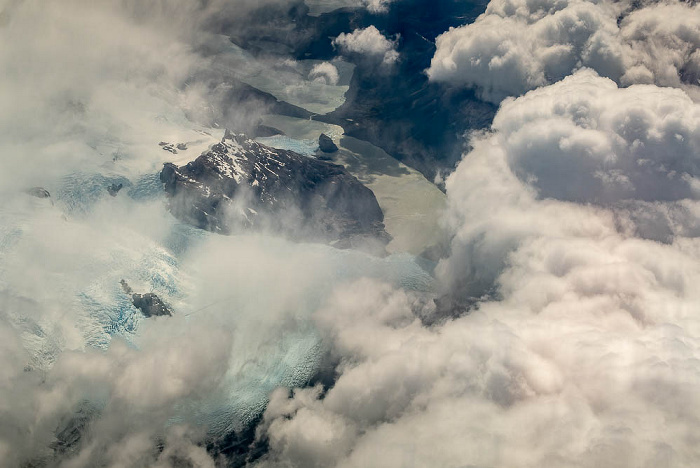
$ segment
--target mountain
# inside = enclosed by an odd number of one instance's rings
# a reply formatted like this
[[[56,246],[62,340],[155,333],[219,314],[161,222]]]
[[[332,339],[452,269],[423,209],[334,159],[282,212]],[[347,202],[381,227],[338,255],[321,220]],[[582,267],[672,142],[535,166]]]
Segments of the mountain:
[[[362,248],[377,253],[383,252],[390,237],[384,229],[383,214],[373,193],[341,166],[297,154],[291,151],[275,149],[254,141],[243,134],[233,134],[227,131],[221,142],[214,145],[195,160],[181,167],[171,163],[165,164],[159,176],[169,200],[170,211],[177,218],[196,227],[223,234],[231,234],[248,230],[280,232],[293,239],[328,243],[340,248]]]

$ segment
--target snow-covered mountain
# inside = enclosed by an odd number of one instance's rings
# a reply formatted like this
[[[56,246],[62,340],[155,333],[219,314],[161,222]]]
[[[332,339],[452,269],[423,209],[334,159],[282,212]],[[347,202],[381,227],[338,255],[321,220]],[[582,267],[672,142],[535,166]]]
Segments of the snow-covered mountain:
[[[180,167],[170,163],[165,164],[160,176],[169,199],[170,210],[178,218],[197,227],[218,233],[229,234],[248,229],[280,232],[291,238],[325,242],[341,248],[360,247],[368,243],[381,250],[390,239],[384,228],[382,211],[372,191],[363,185],[342,166],[304,156],[291,151],[272,148],[257,142],[241,134],[226,133],[223,139],[193,161]]]

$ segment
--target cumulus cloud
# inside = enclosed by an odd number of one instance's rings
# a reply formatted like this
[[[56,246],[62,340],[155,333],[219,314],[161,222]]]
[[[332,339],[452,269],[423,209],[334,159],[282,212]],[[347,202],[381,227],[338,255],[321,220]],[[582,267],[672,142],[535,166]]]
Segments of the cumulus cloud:
[[[700,7],[680,2],[653,3],[636,10],[627,2],[591,2],[579,0],[535,2],[494,0],[474,23],[453,29],[438,37],[436,52],[427,71],[431,79],[476,88],[484,99],[498,103],[507,96],[519,96],[532,89],[556,82],[580,68],[589,67],[623,85],[645,83],[688,88],[697,85],[698,56],[696,52],[700,35]]]
[[[6,466],[25,466],[28,462],[38,466],[56,466],[69,456],[74,455],[68,466],[79,467],[106,464],[110,466],[132,466],[155,463],[160,457],[160,466],[173,466],[172,461],[163,460],[155,448],[160,438],[167,452],[182,452],[181,459],[195,461],[194,466],[212,466],[196,461],[210,458],[197,452],[196,443],[201,442],[206,434],[180,426],[181,436],[173,440],[165,429],[168,421],[184,398],[196,403],[204,395],[216,389],[228,366],[231,348],[231,336],[228,332],[198,325],[184,333],[183,323],[159,323],[144,332],[139,351],[116,338],[106,353],[95,351],[66,351],[60,354],[49,370],[32,366],[32,356],[23,351],[32,337],[30,331],[24,332],[23,342],[16,339],[17,333],[8,322],[8,315],[21,313],[21,309],[8,300],[8,295],[3,293],[4,313],[0,325],[7,340],[5,346],[12,351],[3,354],[4,375],[0,389],[3,397],[0,448]],[[43,332],[55,336],[53,332],[44,327]],[[69,322],[69,317],[62,317],[63,322]]]
[[[391,64],[397,61],[400,56],[396,50],[397,40],[391,40],[386,37],[373,25],[363,29],[357,29],[350,33],[342,33],[332,42],[343,52],[349,54],[356,54],[367,57],[381,60],[385,64]]]
[[[309,79],[315,81],[330,85],[337,85],[339,79],[339,75],[338,70],[332,63],[328,62],[323,62],[314,66],[309,73]]]
[[[390,3],[394,0],[363,0],[363,2],[366,6],[369,11],[376,13],[383,13],[387,11]]]
[[[24,186],[45,184],[78,168],[87,171],[112,158],[112,152],[118,152],[121,141],[137,145],[174,125],[154,119],[157,115],[182,113],[180,104],[191,103],[194,111],[201,105],[201,94],[194,89],[183,90],[182,85],[190,72],[201,61],[184,41],[153,24],[136,25],[127,11],[107,2],[81,2],[76,0],[57,5],[34,1],[17,2],[4,9],[5,24],[0,27],[0,40],[13,46],[0,50],[0,65],[5,71],[0,79],[0,128],[0,148],[8,157],[2,159],[3,189],[15,190]]]
[[[337,283],[362,275],[402,278],[408,272],[429,276],[409,260],[386,263],[362,253],[344,252],[322,245],[301,245],[259,236],[224,237],[185,229],[169,217],[162,202],[142,203],[125,196],[102,196],[86,214],[72,214],[57,197],[55,205],[20,193],[27,205],[11,204],[19,210],[15,214],[2,207],[3,221],[0,225],[0,405],[0,450],[8,467],[31,463],[37,466],[159,466],[212,466],[203,446],[234,430],[246,429],[263,411],[269,392],[277,386],[303,386],[316,373],[320,356],[319,338],[308,318]],[[124,277],[137,292],[154,292],[173,307],[173,316],[147,320],[135,309],[118,283]]]
[[[396,0],[305,0],[305,2],[310,8],[313,16],[322,13],[327,13],[340,8],[351,7],[355,8],[362,7],[375,14],[382,14],[387,12],[391,3],[392,3]]]
[[[699,197],[697,183],[700,148],[700,110],[683,91],[642,85],[620,90],[613,81],[600,79],[593,71],[583,71],[553,87],[540,88],[517,100],[503,102],[504,111],[494,119],[493,126],[504,143],[503,147],[508,155],[510,167],[518,177],[537,189],[540,197],[605,204],[623,200],[668,201]]]
[[[449,205],[447,221],[454,235],[451,256],[439,265],[437,275],[447,293],[474,301],[470,313],[425,327],[421,318],[440,312],[414,295],[375,283],[361,282],[340,290],[314,317],[338,363],[338,380],[327,391],[311,389],[274,393],[260,436],[268,439],[272,451],[261,466],[322,466],[557,466],[588,467],[691,466],[700,456],[695,443],[682,435],[698,431],[697,399],[700,375],[694,367],[699,351],[697,314],[693,312],[699,297],[694,285],[700,278],[698,238],[676,232],[664,243],[649,240],[631,230],[628,203],[653,203],[659,206],[696,205],[693,165],[696,152],[678,147],[674,122],[683,121],[694,135],[700,124],[688,116],[697,115],[698,106],[680,91],[637,85],[625,89],[587,70],[502,105],[491,131],[474,138],[474,146],[447,181]],[[665,181],[675,169],[681,178],[671,185]],[[692,218],[695,211],[689,209],[676,216]],[[652,110],[645,118],[638,117],[641,107]],[[635,157],[634,147],[645,148],[644,156]],[[585,142],[586,152],[575,149]]]
[[[700,9],[698,5],[679,2],[662,2],[632,12],[622,20],[620,32],[624,42],[631,45],[631,63],[622,79],[622,84],[643,83],[655,83],[662,86],[682,87],[695,98],[698,98],[696,86],[700,85],[700,55],[697,51],[700,47]]]
[[[160,455],[156,448],[161,441],[166,450],[182,452],[181,460],[199,456],[194,445],[204,440],[205,432],[186,427],[193,419],[189,410],[181,407],[182,400],[201,401],[202,396],[216,390],[228,367],[233,340],[231,330],[213,327],[210,322],[187,324],[182,316],[146,323],[117,284],[124,276],[142,292],[153,291],[179,309],[182,277],[177,274],[177,261],[165,247],[173,224],[161,203],[135,203],[127,197],[100,197],[86,213],[74,212],[54,191],[54,202],[19,193],[4,199],[0,211],[0,332],[3,344],[0,383],[0,450],[6,466],[56,466],[72,455],[70,466],[129,466],[155,463]],[[182,414],[181,437],[170,436],[165,427],[173,414]],[[161,466],[172,466],[171,462],[162,461]]]

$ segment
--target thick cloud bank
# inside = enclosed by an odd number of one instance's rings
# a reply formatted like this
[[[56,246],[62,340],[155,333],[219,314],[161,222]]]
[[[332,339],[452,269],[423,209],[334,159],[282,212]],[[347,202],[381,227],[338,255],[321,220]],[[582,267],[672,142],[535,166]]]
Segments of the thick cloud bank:
[[[485,13],[472,24],[452,29],[437,38],[437,49],[428,72],[431,79],[476,88],[483,98],[497,103],[507,96],[519,96],[532,89],[556,82],[581,67],[589,67],[623,85],[639,83],[654,83],[661,86],[687,87],[698,84],[700,33],[700,6],[679,2],[653,3],[635,10],[629,2],[593,2],[578,0],[533,2],[514,0],[495,0],[490,2]]]
[[[675,231],[662,243],[640,237],[641,222],[630,215],[629,203],[649,203],[659,212],[677,210],[676,217],[687,225],[697,224],[696,161],[700,108],[680,91],[640,85],[624,89],[590,71],[583,71],[556,84],[503,103],[490,133],[481,135],[447,183],[450,207],[447,221],[455,234],[451,257],[439,265],[438,278],[453,297],[468,299],[475,305],[469,314],[427,328],[421,322],[436,311],[410,294],[382,285],[359,283],[340,291],[314,318],[340,363],[337,383],[324,395],[319,388],[274,393],[261,432],[271,445],[268,466],[600,467],[694,466],[700,458],[694,435],[700,429],[699,390],[700,320],[695,310],[700,296],[695,285],[700,279],[700,245],[695,235]]]
[[[554,86],[538,89],[519,99],[506,101],[502,106],[502,112],[494,119],[493,127],[498,133],[511,168],[518,177],[537,189],[539,197],[603,204],[624,200],[671,201],[699,197],[698,178],[700,174],[700,110],[684,92],[646,84],[619,90],[613,81],[598,78],[594,72],[582,71],[573,78],[568,78]]]

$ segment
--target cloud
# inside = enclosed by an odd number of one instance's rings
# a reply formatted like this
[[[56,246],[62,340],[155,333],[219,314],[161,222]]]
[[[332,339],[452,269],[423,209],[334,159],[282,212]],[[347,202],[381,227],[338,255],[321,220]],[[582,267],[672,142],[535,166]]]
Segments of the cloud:
[[[561,220],[590,219],[581,213],[606,208],[605,215],[590,218],[618,224],[616,228],[642,237],[657,238],[660,230],[674,235],[692,234],[693,230],[681,226],[694,226],[697,201],[697,149],[700,127],[698,106],[680,90],[644,85],[620,88],[611,80],[599,77],[591,70],[584,70],[556,84],[533,91],[520,98],[506,100],[493,122],[494,133],[480,139],[477,148],[459,167],[448,183],[452,199],[448,222],[456,236],[452,247],[459,252],[442,265],[444,279],[451,284],[461,284],[475,298],[488,292],[492,282],[507,262],[508,252],[539,226],[529,209],[534,200],[542,200],[535,205],[560,211]],[[659,216],[652,220],[629,214],[644,206],[675,213],[672,217]],[[588,225],[592,235],[600,235],[608,229],[597,221]],[[500,199],[505,212],[480,200],[481,196],[488,200]],[[560,202],[574,202],[569,211],[559,209]],[[509,227],[495,228],[495,223],[506,223]],[[493,168],[485,168],[487,158],[492,161]],[[470,159],[474,161],[472,171],[467,174]],[[475,161],[484,157],[481,165]]]
[[[0,160],[2,187],[13,191],[25,186],[41,185],[79,169],[86,172],[111,161],[113,153],[143,170],[147,162],[157,160],[153,167],[158,167],[164,156],[156,144],[163,138],[180,137],[200,124],[211,125],[217,116],[222,126],[228,123],[222,113],[232,122],[252,120],[265,110],[255,99],[237,104],[235,111],[218,109],[227,92],[210,53],[221,40],[218,35],[223,25],[243,21],[251,11],[279,0],[225,2],[221,1],[191,2],[180,0],[160,0],[153,2],[68,0],[58,5],[35,0],[27,0],[1,5],[0,40],[13,46],[0,50],[0,67],[4,70],[0,82],[0,152],[13,156]],[[217,87],[208,87],[213,76],[220,80]]]
[[[257,466],[435,466],[584,467],[696,466],[700,455],[692,435],[698,431],[700,385],[697,304],[700,299],[698,171],[700,112],[692,94],[697,71],[696,6],[663,3],[628,11],[626,4],[494,2],[477,22],[442,35],[430,77],[479,88],[486,98],[503,102],[490,131],[473,135],[470,151],[447,181],[449,205],[445,224],[453,236],[450,256],[436,267],[437,292],[452,305],[471,304],[470,312],[445,317],[432,300],[431,279],[409,255],[377,259],[362,254],[256,236],[214,237],[177,224],[166,212],[155,175],[169,154],[156,145],[160,139],[206,146],[213,136],[198,132],[197,117],[210,115],[213,92],[189,79],[211,63],[197,51],[226,22],[257,2],[91,2],[68,0],[59,6],[30,0],[6,4],[0,19],[0,63],[0,152],[0,186],[0,459],[11,466],[217,466],[204,448],[213,438],[254,421],[268,404],[256,436],[271,448]],[[344,52],[388,64],[397,61],[396,43],[373,27],[339,35],[335,44]],[[174,307],[174,317],[146,320],[132,307],[118,285],[124,276],[138,292],[153,291]],[[324,358],[336,365],[329,385],[307,386]],[[336,81],[332,63],[318,64],[309,78]],[[52,200],[32,198],[21,189],[42,184],[52,192]],[[114,199],[103,189],[114,179],[128,184]]]
[[[499,133],[512,170],[520,179],[529,181],[541,198],[608,204],[621,200],[670,201],[698,197],[700,134],[700,113],[697,105],[682,91],[642,85],[620,90],[613,81],[599,78],[593,71],[581,71],[571,78],[566,78],[556,86],[537,89],[521,99],[503,102],[503,112],[493,120],[493,129]]]
[[[374,25],[363,29],[357,29],[350,33],[341,33],[333,42],[342,52],[349,54],[356,54],[371,58],[378,58],[385,64],[391,64],[397,61],[399,57],[396,47],[396,40],[390,40],[383,35]]]
[[[183,400],[197,401],[200,397],[214,390],[228,367],[230,339],[226,332],[197,325],[180,337],[176,331],[166,339],[161,338],[183,324],[159,322],[156,327],[145,331],[142,348],[137,351],[116,339],[104,354],[94,350],[86,352],[65,350],[49,371],[26,365],[30,357],[16,354],[26,345],[15,340],[5,341],[13,350],[2,360],[7,372],[0,391],[5,402],[1,409],[3,420],[0,444],[6,466],[20,466],[28,462],[56,467],[62,460],[61,444],[68,443],[64,450],[75,456],[64,466],[81,467],[104,463],[113,466],[133,466],[139,463],[153,464],[159,456],[154,448],[158,438],[165,437],[165,424]],[[168,452],[202,441],[204,434],[192,430],[187,441],[166,439],[163,444]],[[89,427],[77,444],[71,438],[82,426],[75,419],[83,416],[83,427]],[[0,328],[10,337],[17,333],[7,326],[5,315]],[[182,459],[193,458],[184,454]],[[16,306],[11,312],[18,313]]]
[[[334,285],[362,275],[396,277],[398,285],[406,274],[412,282],[431,280],[411,259],[394,259],[389,263],[358,252],[346,252],[322,245],[296,244],[266,236],[217,236],[181,226],[168,216],[163,202],[145,203],[120,194],[115,199],[105,193],[87,213],[69,216],[58,198],[55,204],[20,194],[29,203],[15,214],[3,207],[0,234],[0,364],[0,449],[9,467],[29,462],[51,466],[64,463],[68,466],[179,466],[174,460],[201,460],[205,444],[233,430],[242,430],[259,416],[267,401],[267,394],[277,386],[304,386],[317,370],[321,352],[318,337],[308,317],[328,295]],[[125,277],[136,292],[155,292],[173,308],[173,316],[146,320],[132,305],[118,284]],[[87,429],[78,440],[81,425],[74,419],[84,413]],[[54,448],[61,440],[67,445],[65,453]]]
[[[339,74],[337,69],[332,63],[328,62],[323,62],[314,66],[309,73],[309,79],[313,81],[318,81],[325,84],[334,86],[337,85],[339,78]]]
[[[23,186],[45,184],[78,168],[88,171],[101,162],[98,158],[111,159],[112,155],[99,154],[107,148],[117,149],[120,140],[132,142],[145,133],[155,134],[163,131],[164,125],[155,123],[154,114],[179,107],[180,99],[184,101],[189,93],[180,91],[180,87],[191,70],[199,61],[185,43],[161,32],[158,28],[134,24],[126,13],[104,2],[92,4],[70,1],[58,5],[26,0],[5,11],[7,21],[0,29],[0,40],[14,45],[0,51],[0,66],[6,71],[1,78],[0,107],[0,140],[3,153],[13,157],[2,158],[3,188],[15,191]],[[139,122],[143,133],[133,128]]]
[[[697,100],[697,87],[700,83],[700,55],[698,51],[700,44],[700,9],[697,5],[678,2],[660,2],[632,12],[622,20],[620,32],[624,42],[630,45],[632,66],[628,68],[621,80],[622,84],[645,83],[655,83],[661,86],[681,87]]]
[[[484,99],[497,103],[507,96],[519,96],[532,89],[556,82],[580,68],[587,67],[623,85],[646,83],[694,89],[698,58],[696,52],[700,35],[698,30],[700,7],[683,3],[653,3],[635,10],[626,2],[592,2],[576,0],[561,2],[525,2],[506,0],[494,0],[474,23],[449,30],[437,38],[437,49],[427,72],[432,80],[476,88]]]
[[[177,261],[165,248],[173,223],[161,203],[137,203],[125,196],[109,197],[102,187],[103,195],[87,212],[72,212],[54,191],[54,203],[20,193],[3,200],[0,233],[0,334],[4,343],[1,363],[5,372],[0,377],[0,419],[0,449],[7,467],[33,463],[37,466],[57,466],[69,455],[76,455],[67,466],[152,464],[159,455],[154,449],[160,437],[166,438],[166,424],[173,414],[190,415],[180,406],[183,401],[200,402],[203,395],[214,392],[228,367],[233,334],[204,322],[189,325],[182,319],[145,321],[115,285],[124,276],[141,290],[153,291],[180,309],[182,278],[177,272]],[[200,443],[206,434],[192,429],[188,444]],[[179,441],[163,442],[168,451],[182,445]],[[81,441],[76,443],[80,429],[87,426]]]
[[[695,305],[700,298],[694,285],[700,278],[698,238],[676,232],[664,243],[648,240],[629,228],[629,203],[697,207],[692,166],[697,153],[682,146],[694,144],[700,123],[692,119],[700,108],[679,90],[642,85],[620,88],[613,82],[586,69],[558,83],[504,102],[490,131],[473,138],[473,147],[446,182],[449,204],[447,223],[454,234],[451,256],[437,267],[437,277],[446,291],[460,298],[471,297],[476,306],[469,313],[425,327],[421,318],[440,313],[428,301],[386,285],[365,281],[339,289],[314,318],[337,361],[338,380],[327,391],[312,389],[274,393],[260,436],[268,440],[272,451],[260,466],[432,466],[559,466],[584,467],[691,466],[700,457],[693,441],[682,436],[698,430],[697,399],[700,377],[695,365],[700,349]],[[684,122],[690,134],[680,148],[674,122]],[[665,183],[673,167],[685,175],[674,184]],[[676,217],[692,218],[697,210],[678,210]],[[583,141],[588,151],[575,150]],[[640,107],[650,112],[640,119]],[[339,449],[328,453],[329,442]]]
[[[389,5],[393,0],[363,0],[363,2],[366,6],[368,10],[374,13],[383,13],[388,11]]]

